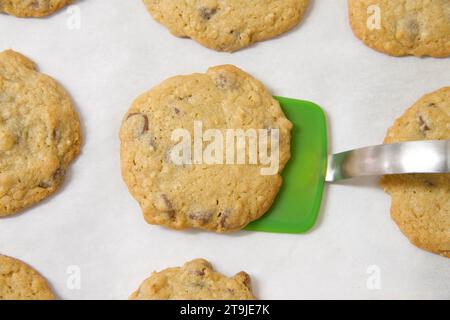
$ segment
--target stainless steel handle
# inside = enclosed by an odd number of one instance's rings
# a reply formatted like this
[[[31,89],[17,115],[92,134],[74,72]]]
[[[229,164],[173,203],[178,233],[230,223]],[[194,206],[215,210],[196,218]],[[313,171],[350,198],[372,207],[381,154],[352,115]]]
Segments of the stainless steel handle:
[[[353,150],[329,156],[326,178],[326,181],[331,182],[362,176],[371,176],[395,174],[416,173],[446,173],[450,172],[450,140],[429,140],[427,141],[417,141],[380,145]]]

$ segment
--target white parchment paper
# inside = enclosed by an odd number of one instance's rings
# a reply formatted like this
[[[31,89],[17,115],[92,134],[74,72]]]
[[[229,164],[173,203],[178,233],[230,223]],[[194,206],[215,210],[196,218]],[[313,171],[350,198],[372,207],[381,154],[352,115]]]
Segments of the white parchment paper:
[[[80,10],[81,24],[79,29],[70,29],[72,15],[65,9],[47,19],[20,19],[0,14],[0,50],[11,48],[31,57],[42,71],[57,79],[72,96],[83,123],[84,145],[81,155],[72,167],[63,189],[54,196],[20,215],[0,220],[0,252],[26,261],[48,278],[60,299],[125,299],[152,271],[179,265],[192,258],[201,257],[209,259],[219,271],[229,275],[244,270],[252,275],[257,297],[268,299],[334,298],[450,298],[450,275],[449,260],[418,249],[409,243],[389,217],[390,199],[378,188],[375,179],[328,186],[320,219],[315,229],[306,235],[285,235],[242,232],[232,235],[219,235],[202,232],[177,232],[146,224],[136,203],[129,194],[120,176],[118,131],[122,117],[135,97],[172,75],[206,71],[209,66],[228,63],[237,65],[264,82],[274,94],[314,101],[323,107],[328,116],[330,131],[330,153],[382,142],[386,130],[398,116],[424,94],[450,84],[450,59],[392,58],[369,49],[353,36],[348,24],[346,0],[315,0],[301,26],[278,38],[232,54],[216,52],[202,47],[193,41],[174,37],[148,15],[141,0],[78,0],[72,13]],[[381,280],[379,289],[375,290],[366,282],[379,274]],[[74,287],[71,276],[79,270],[81,274],[81,288]]]

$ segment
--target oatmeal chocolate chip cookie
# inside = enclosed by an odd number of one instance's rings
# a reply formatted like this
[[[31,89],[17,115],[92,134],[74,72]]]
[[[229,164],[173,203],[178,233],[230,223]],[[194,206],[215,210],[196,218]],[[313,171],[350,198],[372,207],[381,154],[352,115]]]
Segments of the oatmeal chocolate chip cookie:
[[[45,279],[40,274],[24,263],[18,260],[6,256],[0,255],[0,300],[53,300],[55,298]]]
[[[0,217],[13,214],[40,201],[56,191],[63,181],[68,166],[79,152],[81,140],[79,119],[72,106],[70,99],[66,93],[53,79],[36,71],[34,63],[22,55],[13,51],[9,50],[0,53]]]
[[[253,43],[275,37],[291,29],[300,22],[308,6],[308,0],[248,0],[244,1],[238,0],[196,0],[192,1],[170,0],[143,0],[152,16],[159,22],[168,28],[175,36],[192,38],[206,47],[220,51],[236,51]]]
[[[170,268],[157,273],[153,273],[150,278],[146,279],[139,288],[139,289],[130,296],[130,300],[256,300],[252,293],[250,276],[246,273],[242,271],[231,278],[226,277],[219,273],[214,271],[210,263],[202,259],[197,259],[192,261],[185,263],[183,267],[174,268]]]
[[[243,71],[231,65],[210,68],[207,73],[173,77],[139,97],[133,104],[124,118],[120,134],[122,175],[131,193],[140,204],[147,222],[181,230],[190,227],[219,232],[237,231],[245,227],[248,223],[261,217],[271,206],[282,184],[281,172],[290,157],[290,132],[293,124],[284,116],[279,104],[261,83]],[[272,175],[262,175],[261,170],[270,166],[260,162],[251,164],[247,156],[245,164],[227,163],[225,155],[220,164],[209,164],[205,161],[176,163],[171,155],[179,140],[173,140],[172,135],[176,129],[185,129],[190,135],[193,149],[195,137],[194,130],[194,121],[202,122],[203,130],[215,129],[225,137],[228,129],[255,130],[262,129],[271,136],[273,132],[279,131],[279,158],[279,163]],[[259,157],[262,150],[268,150],[261,145],[257,152]],[[211,144],[206,142],[200,145],[204,149]],[[270,149],[268,154],[276,155]],[[195,156],[193,150],[191,159]]]
[[[381,183],[384,190],[390,194],[392,198],[391,216],[401,230],[410,240],[413,244],[424,249],[450,258],[450,174],[408,174],[406,175],[395,175],[383,177]],[[388,131],[385,143],[391,143],[416,140],[445,140],[450,139],[450,87],[445,87],[422,98],[402,115]]]
[[[355,35],[371,48],[390,55],[397,56],[413,55],[417,56],[450,57],[450,0],[417,0],[413,1],[405,0],[349,0],[349,13],[351,25]]]
[[[53,13],[68,4],[72,2],[72,0],[0,0],[0,12],[2,12],[19,17],[40,17],[47,16]]]

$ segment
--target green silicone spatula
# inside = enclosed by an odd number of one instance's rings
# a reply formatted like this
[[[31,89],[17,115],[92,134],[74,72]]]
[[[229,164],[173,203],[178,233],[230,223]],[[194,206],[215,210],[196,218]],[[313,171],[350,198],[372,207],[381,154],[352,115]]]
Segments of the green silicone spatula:
[[[315,224],[319,214],[325,183],[360,176],[369,176],[391,174],[416,173],[447,173],[450,169],[450,140],[432,141],[418,141],[368,147],[349,151],[329,156],[327,152],[327,127],[325,114],[319,106],[311,102],[279,97],[275,97],[280,103],[286,115],[294,125],[292,133],[291,158],[283,172],[283,186],[273,206],[263,217],[247,226],[247,230],[281,233],[304,233],[311,229]]]
[[[249,230],[284,233],[304,233],[313,227],[317,219],[321,204],[324,187],[327,162],[327,131],[326,118],[322,109],[314,103],[310,102],[280,97],[275,97],[280,103],[288,119],[293,123],[291,153],[291,158],[283,172],[283,185],[271,209],[262,218],[249,224],[246,229]]]

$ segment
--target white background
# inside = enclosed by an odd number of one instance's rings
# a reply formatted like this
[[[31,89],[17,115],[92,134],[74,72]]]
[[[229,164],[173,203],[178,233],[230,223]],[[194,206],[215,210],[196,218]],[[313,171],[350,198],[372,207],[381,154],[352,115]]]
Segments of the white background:
[[[202,257],[210,260],[220,272],[231,275],[243,269],[252,275],[256,296],[265,299],[339,298],[450,298],[450,271],[448,259],[412,247],[389,217],[390,200],[379,188],[375,180],[365,180],[327,187],[320,219],[315,229],[305,235],[286,235],[242,232],[232,235],[220,235],[203,232],[177,232],[146,224],[136,203],[129,194],[120,176],[118,133],[122,117],[137,96],[170,76],[205,71],[210,66],[227,63],[235,64],[264,82],[273,94],[314,101],[323,107],[328,116],[330,131],[330,153],[382,142],[386,130],[398,116],[424,94],[450,84],[450,59],[393,58],[371,50],[354,37],[348,24],[346,1],[315,0],[301,25],[281,37],[258,44],[234,54],[220,53],[205,48],[190,40],[175,38],[149,16],[140,0],[83,0],[75,2],[81,10],[81,29],[71,31],[67,26],[69,15],[65,9],[47,19],[20,19],[0,14],[0,50],[12,48],[28,56],[38,64],[40,70],[58,80],[71,95],[82,120],[85,143],[81,155],[71,168],[64,186],[56,195],[20,215],[0,220],[0,253],[23,259],[47,277],[60,299],[126,299],[152,271],[179,265],[192,258]],[[67,268],[72,265],[80,266],[82,275],[81,290],[70,290],[67,286]],[[381,290],[369,290],[366,285],[368,268],[373,264],[381,269]]]

